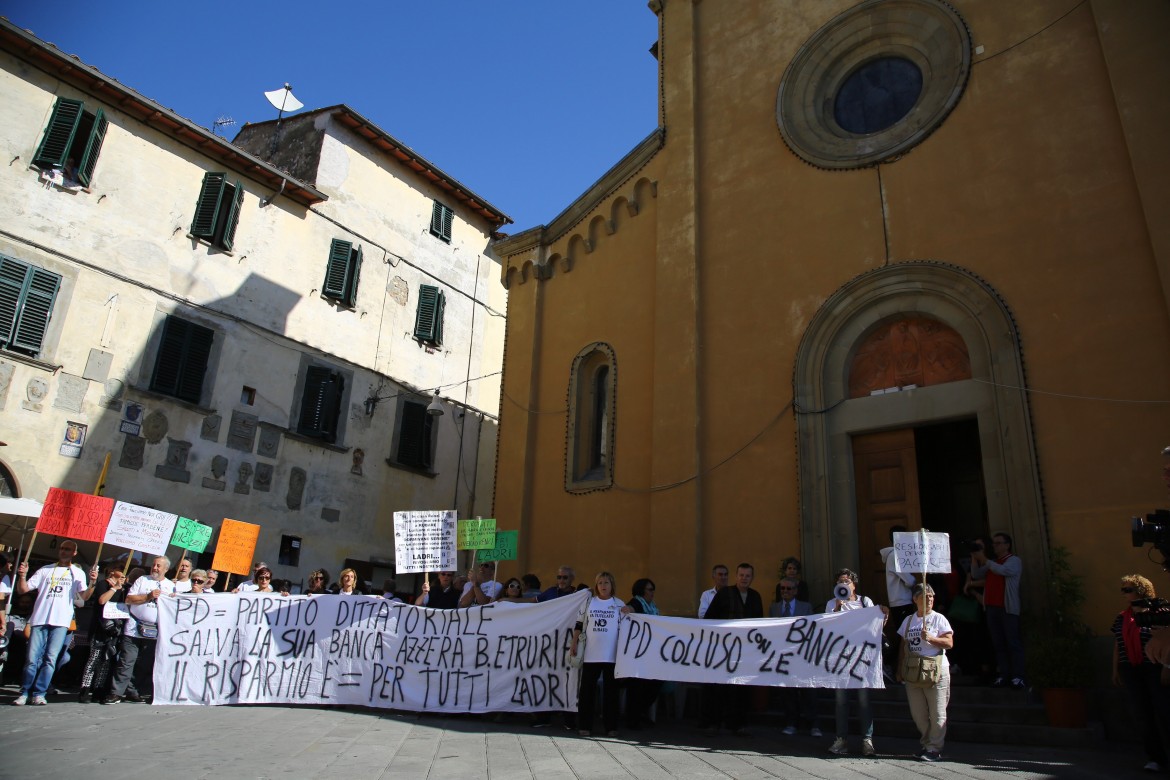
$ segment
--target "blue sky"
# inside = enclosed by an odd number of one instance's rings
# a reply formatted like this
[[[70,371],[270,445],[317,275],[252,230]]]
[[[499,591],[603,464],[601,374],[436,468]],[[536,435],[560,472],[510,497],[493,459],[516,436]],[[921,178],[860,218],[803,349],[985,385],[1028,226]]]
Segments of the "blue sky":
[[[203,127],[224,115],[239,123],[225,132],[230,139],[246,121],[266,121],[276,115],[262,94],[289,82],[307,110],[345,102],[515,219],[508,233],[547,223],[657,126],[657,64],[648,51],[657,36],[657,19],[642,0],[388,0],[370,3],[234,2],[211,0],[196,4],[123,0],[0,0],[0,15]]]

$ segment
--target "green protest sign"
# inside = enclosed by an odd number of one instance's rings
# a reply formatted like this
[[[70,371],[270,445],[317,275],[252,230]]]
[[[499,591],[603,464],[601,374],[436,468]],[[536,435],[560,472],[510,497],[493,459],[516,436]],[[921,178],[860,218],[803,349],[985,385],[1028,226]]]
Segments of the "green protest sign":
[[[458,521],[457,542],[457,550],[490,550],[494,548],[496,541],[496,519],[489,519],[478,518]]]
[[[212,535],[213,529],[194,520],[179,516],[170,544],[187,550],[199,553],[203,553]]]
[[[518,531],[496,531],[495,536],[495,545],[493,549],[480,551],[476,556],[479,561],[517,560]]]

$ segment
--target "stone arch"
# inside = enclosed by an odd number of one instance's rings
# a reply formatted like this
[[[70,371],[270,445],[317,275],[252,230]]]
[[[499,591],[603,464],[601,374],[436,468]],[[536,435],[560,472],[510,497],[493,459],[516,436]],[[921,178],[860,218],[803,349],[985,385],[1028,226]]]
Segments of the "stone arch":
[[[535,267],[533,262],[530,260],[524,263],[521,270],[521,283],[525,283],[534,278],[535,278]]]
[[[588,233],[588,239],[591,245],[596,247],[600,239],[604,236],[613,235],[615,231],[613,222],[601,215],[597,215],[589,222]]]
[[[505,289],[511,289],[512,285],[516,284],[518,279],[522,280],[521,272],[513,266],[509,266],[506,272],[504,282]]]
[[[1047,565],[1047,535],[1044,507],[1029,410],[1021,346],[1016,324],[1004,301],[988,283],[962,268],[935,262],[908,262],[881,268],[856,277],[829,297],[812,318],[797,352],[794,373],[802,547],[806,570],[823,573],[858,564],[857,514],[851,438],[854,434],[926,424],[964,417],[977,417],[990,530],[1004,530],[1013,535],[1016,551],[1038,569]],[[849,368],[854,351],[881,322],[908,315],[932,318],[954,330],[968,346],[971,379],[873,397],[849,398]]]

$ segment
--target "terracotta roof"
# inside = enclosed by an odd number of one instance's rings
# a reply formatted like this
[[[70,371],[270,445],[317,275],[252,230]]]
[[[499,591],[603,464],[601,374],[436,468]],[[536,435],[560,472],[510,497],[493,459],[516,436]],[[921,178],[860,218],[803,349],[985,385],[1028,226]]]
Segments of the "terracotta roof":
[[[283,195],[307,206],[327,200],[327,196],[309,184],[298,180],[276,167],[238,148],[231,143],[106,75],[11,23],[6,17],[0,17],[0,47],[39,69],[92,95],[113,107],[235,171],[277,190],[284,184]]]

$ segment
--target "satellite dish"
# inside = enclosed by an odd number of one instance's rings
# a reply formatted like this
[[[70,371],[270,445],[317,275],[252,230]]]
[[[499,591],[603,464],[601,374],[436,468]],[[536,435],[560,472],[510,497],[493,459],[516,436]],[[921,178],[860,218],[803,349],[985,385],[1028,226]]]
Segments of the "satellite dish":
[[[285,83],[283,88],[263,93],[266,97],[273,107],[282,113],[286,111],[296,111],[304,107],[304,104],[295,98],[292,93],[290,84]]]

